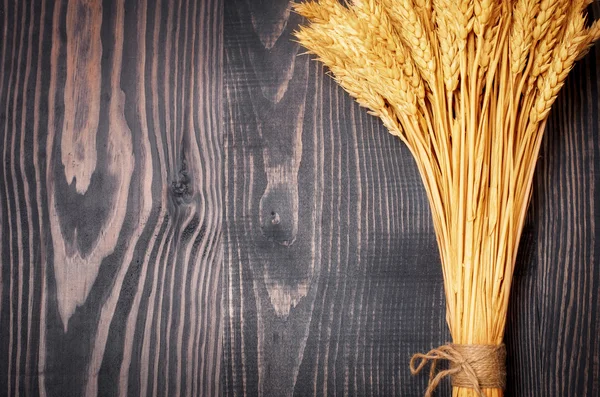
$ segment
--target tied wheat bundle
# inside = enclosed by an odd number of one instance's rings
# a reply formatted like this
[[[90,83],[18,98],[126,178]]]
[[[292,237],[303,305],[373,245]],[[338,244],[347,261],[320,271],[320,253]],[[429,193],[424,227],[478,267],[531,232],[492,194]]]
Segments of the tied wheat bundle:
[[[575,62],[585,54],[600,35],[600,23],[587,24],[586,10],[591,0],[355,0],[344,6],[335,0],[296,4],[295,10],[311,23],[295,32],[298,41],[328,67],[337,82],[372,114],[382,119],[389,132],[402,140],[413,154],[428,195],[441,258],[446,296],[447,318],[453,343],[413,357],[410,364],[414,374],[431,361],[430,381],[425,396],[430,396],[442,378],[452,376],[453,396],[502,396],[505,383],[505,351],[503,339],[509,295],[518,245],[531,193],[534,171],[549,111]],[[449,360],[450,368],[436,373],[437,360]]]

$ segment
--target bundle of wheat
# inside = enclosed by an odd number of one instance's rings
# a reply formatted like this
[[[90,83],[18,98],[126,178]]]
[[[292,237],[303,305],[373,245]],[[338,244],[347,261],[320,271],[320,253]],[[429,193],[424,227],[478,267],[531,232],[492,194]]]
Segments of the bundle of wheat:
[[[295,10],[311,22],[294,33],[298,41],[328,67],[336,81],[372,114],[382,119],[385,126],[406,144],[414,156],[428,195],[441,258],[447,302],[447,320],[454,343],[413,357],[411,368],[416,374],[429,360],[433,360],[429,386],[425,395],[430,395],[442,378],[452,374],[453,396],[502,396],[505,379],[503,339],[509,295],[518,245],[531,192],[533,175],[545,125],[550,109],[576,60],[583,56],[600,36],[600,23],[586,24],[586,9],[591,0],[354,0],[345,6],[333,0],[296,4]],[[439,359],[451,361],[449,370],[436,372],[435,363]]]

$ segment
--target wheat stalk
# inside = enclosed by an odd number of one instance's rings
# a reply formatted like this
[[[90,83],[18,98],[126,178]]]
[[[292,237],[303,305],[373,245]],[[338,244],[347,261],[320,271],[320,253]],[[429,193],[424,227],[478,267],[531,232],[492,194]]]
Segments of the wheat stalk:
[[[600,25],[597,21],[587,28],[585,9],[590,0],[456,0],[353,0],[346,6],[333,0],[297,4],[294,9],[310,22],[295,33],[297,40],[326,65],[337,82],[372,114],[382,119],[385,126],[406,144],[415,158],[427,192],[440,253],[446,294],[447,320],[454,343],[471,345],[502,344],[509,295],[519,241],[531,192],[533,175],[547,118],[557,96],[576,60],[584,55],[600,37]],[[453,396],[503,396],[501,387],[480,389],[476,383],[473,388],[455,386]]]

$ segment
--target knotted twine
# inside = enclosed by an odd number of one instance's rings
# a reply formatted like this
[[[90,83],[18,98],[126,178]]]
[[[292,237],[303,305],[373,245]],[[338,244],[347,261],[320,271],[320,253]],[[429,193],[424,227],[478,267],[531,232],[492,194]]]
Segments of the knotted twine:
[[[482,388],[493,388],[504,389],[506,382],[506,349],[504,344],[498,345],[464,344],[446,344],[430,351],[426,354],[418,353],[413,356],[410,362],[411,374],[416,375],[431,361],[429,384],[424,397],[431,397],[441,380],[451,375],[452,386],[470,388],[475,390],[480,397],[485,397]],[[449,369],[436,372],[437,361],[447,361],[451,364]]]

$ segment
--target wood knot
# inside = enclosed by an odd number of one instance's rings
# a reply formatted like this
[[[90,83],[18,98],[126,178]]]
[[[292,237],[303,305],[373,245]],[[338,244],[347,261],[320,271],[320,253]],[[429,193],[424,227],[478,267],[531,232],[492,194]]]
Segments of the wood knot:
[[[260,221],[261,233],[269,240],[284,246],[292,245],[295,240],[297,232],[297,199],[291,190],[287,185],[280,184],[280,185],[267,189],[263,195],[260,202]]]
[[[172,182],[170,188],[172,196],[174,197],[177,204],[188,203],[191,201],[192,192],[191,181],[187,167],[185,159],[183,159],[181,168],[178,173],[178,177]]]
[[[271,222],[274,226],[275,225],[279,224],[281,220],[279,214],[276,212],[272,211],[271,214]]]
[[[188,194],[189,192],[189,181],[186,179],[183,179],[172,182],[171,186],[172,194],[177,197],[181,197]]]

